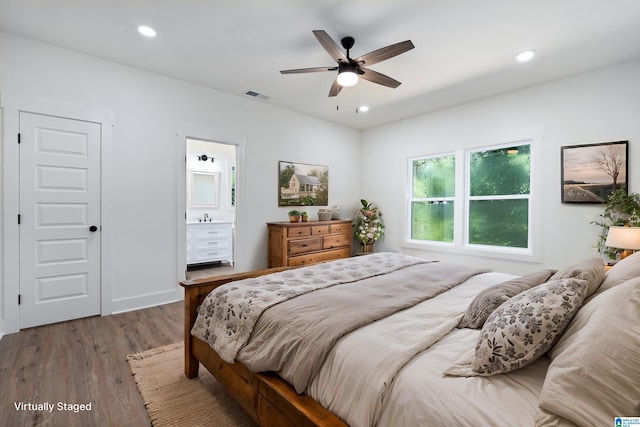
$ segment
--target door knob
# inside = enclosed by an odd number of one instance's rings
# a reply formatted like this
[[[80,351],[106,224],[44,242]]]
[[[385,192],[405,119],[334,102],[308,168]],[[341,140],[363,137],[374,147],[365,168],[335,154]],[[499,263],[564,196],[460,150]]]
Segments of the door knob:
[[[97,226],[92,225],[92,226],[89,227],[90,232],[96,232],[98,230]]]

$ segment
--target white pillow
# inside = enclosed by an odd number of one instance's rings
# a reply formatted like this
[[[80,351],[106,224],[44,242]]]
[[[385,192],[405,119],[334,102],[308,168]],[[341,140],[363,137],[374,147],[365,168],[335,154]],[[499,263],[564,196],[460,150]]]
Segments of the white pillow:
[[[549,353],[551,361],[539,400],[540,408],[581,425],[611,425],[615,416],[640,416],[640,364],[638,360],[640,353],[640,278],[635,278],[599,294],[581,308],[562,336]]]
[[[612,268],[607,271],[599,288],[597,289],[596,294],[603,292],[617,285],[637,277],[640,277],[640,252],[636,252],[636,253],[623,259],[615,264]]]

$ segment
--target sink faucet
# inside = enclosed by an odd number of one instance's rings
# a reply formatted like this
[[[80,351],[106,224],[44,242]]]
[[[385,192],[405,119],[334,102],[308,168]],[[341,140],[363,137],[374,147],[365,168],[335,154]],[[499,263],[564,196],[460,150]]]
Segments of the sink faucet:
[[[204,216],[204,222],[207,222],[208,217],[209,217],[208,213],[205,213]]]

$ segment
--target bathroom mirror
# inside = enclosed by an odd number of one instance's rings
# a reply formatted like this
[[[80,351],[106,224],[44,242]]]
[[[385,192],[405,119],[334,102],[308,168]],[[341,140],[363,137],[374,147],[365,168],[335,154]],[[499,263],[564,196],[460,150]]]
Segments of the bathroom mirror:
[[[189,198],[188,203],[190,207],[219,207],[219,172],[195,170],[189,170]]]

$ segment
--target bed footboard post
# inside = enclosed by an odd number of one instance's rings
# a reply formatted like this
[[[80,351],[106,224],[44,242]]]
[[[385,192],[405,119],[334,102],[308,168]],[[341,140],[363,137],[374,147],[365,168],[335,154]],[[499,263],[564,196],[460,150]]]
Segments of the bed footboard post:
[[[191,333],[192,326],[195,322],[197,314],[198,296],[198,288],[193,288],[185,287],[184,307],[185,309],[185,320],[184,324],[185,328],[184,332],[185,370],[185,375],[190,379],[197,377],[199,369],[199,361],[193,356],[193,339]]]

